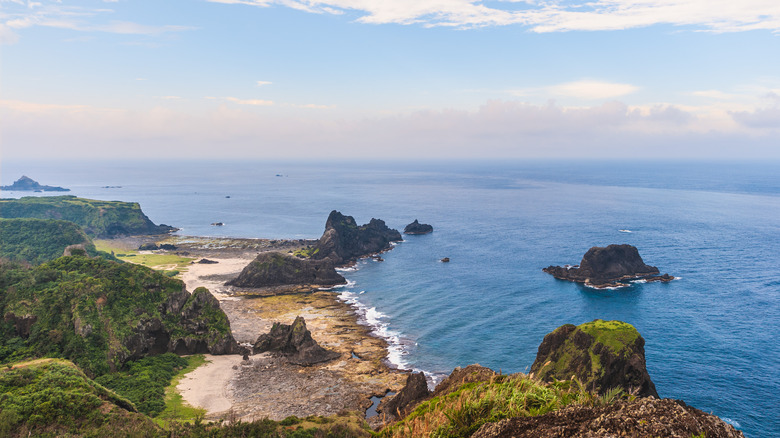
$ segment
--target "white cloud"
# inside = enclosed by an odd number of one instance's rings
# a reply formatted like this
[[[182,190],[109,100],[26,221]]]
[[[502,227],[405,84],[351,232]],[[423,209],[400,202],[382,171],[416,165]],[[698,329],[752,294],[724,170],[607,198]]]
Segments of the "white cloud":
[[[269,81],[257,81],[256,84],[258,86],[260,86],[269,85],[273,83]]]
[[[253,5],[264,7],[275,4],[316,13],[341,14],[348,11],[353,11],[363,14],[357,21],[375,24],[420,24],[426,26],[449,26],[462,28],[519,24],[537,32],[616,30],[643,27],[659,24],[668,24],[718,32],[732,32],[754,30],[768,30],[780,33],[780,2],[773,0],[584,0],[563,2],[559,0],[515,0],[486,3],[480,0],[257,0],[208,0],[217,3]]]
[[[640,88],[630,84],[588,80],[579,80],[581,81],[570,82],[547,87],[547,91],[553,95],[560,96],[571,97],[590,100],[611,99],[621,97],[636,92]]]
[[[0,23],[0,45],[8,45],[15,44],[18,40],[18,35],[8,26],[4,24]]]
[[[233,97],[225,97],[222,99],[241,105],[264,106],[269,106],[274,105],[274,102],[269,100],[251,99],[241,99]]]

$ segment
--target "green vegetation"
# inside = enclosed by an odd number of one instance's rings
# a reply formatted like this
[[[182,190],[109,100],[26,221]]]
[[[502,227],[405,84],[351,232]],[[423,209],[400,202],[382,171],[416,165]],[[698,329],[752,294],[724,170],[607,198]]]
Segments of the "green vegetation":
[[[308,247],[306,248],[302,248],[297,250],[292,254],[297,257],[310,258],[319,252],[319,248],[315,247]]]
[[[158,415],[166,407],[165,390],[177,373],[189,365],[188,359],[170,353],[144,358],[137,361],[127,362],[121,371],[107,374],[97,377],[95,381],[132,401],[140,412],[153,417]]]
[[[43,197],[25,197],[18,199],[0,199],[0,216],[4,218],[24,218],[59,219],[73,222],[82,227],[87,234],[93,237],[107,237],[121,235],[157,234],[171,231],[171,227],[154,225],[142,211],[138,203],[132,203],[116,201],[105,201],[80,198],[73,196],[45,196]]]
[[[66,361],[48,359],[18,364],[11,368],[0,371],[0,436],[9,437],[21,436],[52,437],[69,434],[87,436],[149,436],[157,432],[154,424],[142,415],[135,412],[135,408],[131,402],[89,379],[72,364]]]
[[[591,322],[584,323],[576,327],[584,332],[589,334],[594,337],[595,341],[608,347],[614,352],[631,351],[627,348],[632,346],[640,335],[638,331],[630,324],[617,320],[607,321],[598,319]]]
[[[18,262],[25,262],[37,265],[62,256],[65,248],[71,245],[83,245],[88,255],[93,256],[102,256],[110,259],[111,255],[97,251],[95,246],[89,238],[79,226],[71,222],[61,220],[45,219],[0,219],[0,258]]]
[[[203,355],[194,355],[186,358],[188,363],[186,367],[179,370],[165,389],[164,401],[165,407],[157,416],[155,420],[157,424],[163,427],[168,427],[171,423],[196,422],[201,422],[206,412],[200,408],[195,408],[186,403],[176,389],[181,379],[188,373],[207,362]]]
[[[455,391],[432,399],[422,403],[404,419],[384,429],[379,435],[386,437],[469,437],[485,423],[496,422],[506,418],[535,416],[554,411],[570,405],[596,406],[611,403],[620,398],[622,391],[614,389],[609,396],[599,397],[589,392],[576,380],[561,381],[545,384],[524,375],[519,374],[512,376],[499,375],[486,382],[467,383]]]
[[[117,247],[111,240],[94,240],[95,247],[100,251],[108,253],[114,253],[117,259],[126,262],[142,265],[160,271],[164,271],[166,276],[175,277],[182,272],[186,272],[195,258],[181,256],[174,254],[159,254],[153,253],[143,254],[136,250],[129,250]]]
[[[0,363],[35,357],[63,357],[73,361],[90,376],[99,376],[122,367],[126,360],[143,352],[133,346],[132,338],[142,324],[157,324],[169,334],[171,340],[186,338],[203,341],[209,346],[230,334],[228,319],[216,304],[209,301],[205,290],[187,294],[182,282],[142,266],[79,256],[68,256],[28,269],[9,263],[0,264],[0,311],[4,318],[0,323]],[[166,305],[171,300],[184,302],[181,312],[166,312]],[[195,334],[189,327],[205,327],[204,331]]]

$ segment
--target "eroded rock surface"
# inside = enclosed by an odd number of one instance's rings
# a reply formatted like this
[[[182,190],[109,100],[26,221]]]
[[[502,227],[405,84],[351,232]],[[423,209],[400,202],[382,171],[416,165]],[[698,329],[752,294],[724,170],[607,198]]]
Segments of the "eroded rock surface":
[[[336,265],[341,265],[353,262],[359,258],[391,249],[391,242],[402,241],[401,233],[394,229],[390,229],[381,219],[373,219],[367,224],[358,226],[353,217],[344,215],[334,209],[330,214],[326,223],[325,231],[315,246],[311,258],[316,260],[329,259]]]
[[[687,438],[702,436],[709,438],[745,438],[742,433],[716,416],[701,411],[676,400],[666,399],[639,398],[632,401],[623,400],[601,407],[572,406],[540,416],[532,417],[517,417],[483,425],[472,437],[477,438],[554,438],[569,437],[574,438],[631,437],[654,437]]]
[[[431,394],[427,385],[427,381],[423,373],[419,372],[409,374],[404,388],[398,393],[391,397],[383,399],[376,412],[396,417],[405,415],[415,406],[421,401],[427,399]]]
[[[274,286],[295,285],[303,285],[332,286],[346,283],[344,277],[337,273],[332,261],[328,259],[318,260],[300,259],[296,257],[278,252],[260,253],[255,259],[242,270],[238,277],[228,282],[230,286],[258,288]]]
[[[319,345],[312,337],[311,332],[307,329],[304,317],[298,316],[291,326],[275,322],[269,333],[261,335],[255,343],[253,349],[253,353],[274,352],[280,353],[286,357],[289,362],[297,365],[308,366],[322,362],[326,362],[341,357],[338,352],[327,350]]]
[[[617,245],[613,244],[606,247],[592,247],[586,253],[578,266],[550,266],[542,270],[558,279],[584,283],[597,288],[618,287],[627,285],[619,281],[624,280],[645,278],[649,281],[670,281],[675,278],[668,275],[656,276],[659,272],[658,268],[645,264],[636,247],[627,244]]]
[[[646,368],[644,345],[644,340],[632,325],[619,321],[604,321],[599,319],[577,326],[567,323],[545,336],[538,349],[537,356],[531,368],[531,374],[543,381],[566,380],[574,376],[591,391],[601,393],[617,387],[628,393],[636,394],[642,397],[652,396],[658,398],[658,394]]]

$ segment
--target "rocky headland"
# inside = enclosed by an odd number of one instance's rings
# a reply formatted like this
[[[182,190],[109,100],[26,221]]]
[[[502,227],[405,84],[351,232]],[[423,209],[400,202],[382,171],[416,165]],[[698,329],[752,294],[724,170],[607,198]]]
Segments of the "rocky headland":
[[[598,320],[576,326],[567,323],[545,336],[538,349],[537,356],[530,370],[532,375],[545,382],[568,379],[575,377],[590,391],[602,394],[614,388],[619,388],[627,393],[645,397],[651,396],[658,399],[658,394],[646,368],[644,345],[645,341],[634,327],[622,321],[606,321]]]
[[[42,185],[36,181],[26,176],[22,176],[11,185],[0,187],[0,190],[11,191],[29,191],[42,192],[46,191],[65,192],[70,191],[70,189],[56,186]]]
[[[429,224],[420,224],[416,218],[414,221],[406,226],[404,230],[404,234],[415,235],[429,234],[433,232],[433,227]]]
[[[619,245],[613,244],[606,247],[592,247],[584,255],[579,265],[550,266],[542,270],[558,279],[582,283],[595,288],[610,288],[628,286],[622,281],[629,280],[643,279],[648,282],[657,281],[667,282],[673,280],[673,276],[666,274],[658,276],[659,271],[656,267],[645,264],[636,247],[626,244]]]

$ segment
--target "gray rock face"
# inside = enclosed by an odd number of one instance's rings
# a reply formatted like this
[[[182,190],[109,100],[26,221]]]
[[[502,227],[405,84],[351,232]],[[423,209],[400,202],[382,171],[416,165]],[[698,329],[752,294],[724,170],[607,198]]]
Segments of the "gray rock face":
[[[623,286],[620,280],[655,276],[659,272],[658,268],[645,264],[638,252],[637,248],[628,244],[618,245],[613,244],[606,247],[591,247],[583,257],[579,266],[570,267],[550,266],[542,270],[559,279],[584,283],[596,287],[606,287]],[[675,278],[667,275],[666,277],[651,277],[661,281],[668,281]]]
[[[397,230],[391,229],[381,219],[373,219],[367,224],[358,226],[353,217],[344,215],[334,209],[330,214],[326,223],[325,231],[316,245],[312,255],[312,259],[331,259],[335,265],[346,264],[366,256],[384,251],[391,248],[391,242],[402,241],[401,235]]]
[[[231,286],[259,288],[263,287],[287,285],[308,285],[329,286],[345,284],[346,280],[336,272],[333,262],[329,259],[319,260],[300,259],[290,255],[276,252],[259,254],[251,263],[244,268],[237,278],[226,283]]]
[[[376,411],[384,414],[393,416],[400,419],[421,401],[429,397],[431,393],[428,389],[426,378],[422,372],[409,374],[404,388],[398,393],[392,397],[383,399]]]
[[[303,317],[298,316],[291,326],[275,322],[269,333],[260,335],[254,345],[253,350],[254,354],[270,351],[279,353],[285,356],[290,363],[306,366],[335,359],[341,357],[339,353],[322,348],[312,337],[311,333],[307,328]]]

